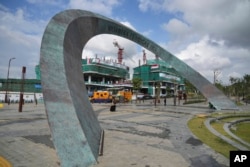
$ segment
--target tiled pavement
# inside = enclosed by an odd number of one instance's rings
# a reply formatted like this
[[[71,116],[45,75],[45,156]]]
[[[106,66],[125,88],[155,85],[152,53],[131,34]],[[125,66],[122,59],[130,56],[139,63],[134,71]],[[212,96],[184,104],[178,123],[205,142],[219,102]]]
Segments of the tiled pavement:
[[[93,166],[100,167],[134,166],[153,167],[164,167],[168,166],[183,167],[190,166],[197,167],[201,165],[205,167],[228,166],[230,161],[221,155],[216,153],[193,136],[186,125],[187,121],[195,114],[210,112],[205,103],[198,106],[174,106],[170,105],[164,106],[161,104],[155,107],[150,100],[144,103],[130,104],[117,104],[117,112],[109,112],[109,104],[92,104],[102,127],[105,131],[104,146],[104,155],[98,158],[99,163]],[[16,104],[11,104],[10,106],[6,105],[0,111],[0,155],[9,161],[15,167],[60,166],[59,160],[56,153],[50,138],[50,133],[43,105],[25,104],[23,113],[18,113]]]

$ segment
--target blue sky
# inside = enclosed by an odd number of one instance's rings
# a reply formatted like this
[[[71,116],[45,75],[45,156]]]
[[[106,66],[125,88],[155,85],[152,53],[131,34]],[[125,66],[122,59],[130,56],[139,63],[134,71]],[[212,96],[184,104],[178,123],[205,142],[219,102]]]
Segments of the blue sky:
[[[0,0],[0,78],[6,78],[9,59],[14,57],[17,58],[11,61],[10,78],[21,78],[21,72],[22,66],[27,66],[27,71],[26,78],[35,78],[35,65],[39,63],[41,39],[45,28],[50,19],[58,12],[68,9],[80,9],[95,12],[118,21],[151,39],[198,71],[209,80],[213,82],[213,70],[219,70],[220,74],[217,79],[227,85],[230,76],[237,77],[241,77],[245,74],[250,74],[249,64],[250,60],[250,0],[189,0],[185,1],[181,0]],[[114,38],[124,49],[124,60],[128,66],[132,68],[138,65],[138,60],[142,58],[142,52],[143,48],[134,43],[122,38],[110,35],[100,35],[91,39],[85,47],[83,51],[83,58],[97,56],[113,59],[117,57],[117,49],[113,45]],[[154,58],[153,53],[146,51],[148,59]]]

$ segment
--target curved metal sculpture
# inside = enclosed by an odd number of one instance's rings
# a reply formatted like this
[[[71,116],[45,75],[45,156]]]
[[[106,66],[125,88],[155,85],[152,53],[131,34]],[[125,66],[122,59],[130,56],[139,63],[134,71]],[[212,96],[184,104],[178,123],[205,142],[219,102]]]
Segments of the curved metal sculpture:
[[[123,37],[133,41],[151,51],[173,66],[180,75],[187,79],[202,92],[205,97],[218,109],[236,109],[236,106],[228,99],[215,87],[201,75],[186,64],[159,46],[155,43],[136,32],[115,21],[100,15],[86,11],[78,10],[67,10],[55,15],[50,21],[45,30],[42,41],[40,54],[41,78],[46,109],[53,140],[55,146],[61,162],[61,166],[69,167],[72,166],[88,166],[96,162],[98,155],[99,143],[102,130],[90,104],[82,75],[81,60],[82,51],[88,40],[97,35],[102,34],[111,34]]]

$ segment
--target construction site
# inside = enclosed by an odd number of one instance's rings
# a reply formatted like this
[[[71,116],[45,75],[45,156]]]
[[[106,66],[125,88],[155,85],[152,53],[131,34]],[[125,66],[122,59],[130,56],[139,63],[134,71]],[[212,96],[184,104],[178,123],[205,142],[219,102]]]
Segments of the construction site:
[[[124,49],[115,39],[113,43],[118,50],[117,53],[117,59],[107,59],[105,56],[101,57],[97,55],[93,58],[87,58],[82,59],[82,71],[84,82],[83,84],[86,88],[91,101],[94,102],[110,102],[111,96],[113,96],[119,97],[120,101],[129,101],[132,99],[132,95],[124,97],[124,93],[129,92],[133,93],[132,79],[135,78],[141,79],[142,84],[139,92],[145,94],[155,97],[156,96],[174,95],[177,91],[185,91],[184,79],[175,71],[174,67],[163,61],[156,55],[155,59],[147,60],[145,50],[143,50],[142,61],[142,65],[139,60],[138,66],[133,68],[133,76],[131,79],[129,71],[131,67],[128,67],[123,60]],[[41,79],[40,64],[35,66],[36,79],[25,79],[25,72],[22,79],[16,79],[10,78],[4,79],[0,79],[0,102],[6,102],[15,103],[19,102],[20,96],[20,92],[23,92],[25,102],[35,102],[33,101],[43,102]],[[105,96],[103,91],[108,91],[110,95]],[[101,98],[98,94],[103,95]],[[93,93],[98,92],[100,93]]]

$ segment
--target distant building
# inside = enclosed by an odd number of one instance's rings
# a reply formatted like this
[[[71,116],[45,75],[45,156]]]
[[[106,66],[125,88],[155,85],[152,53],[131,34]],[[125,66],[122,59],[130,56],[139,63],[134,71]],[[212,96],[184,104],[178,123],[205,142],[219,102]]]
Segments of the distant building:
[[[99,58],[95,57],[97,58],[90,58],[82,59],[82,70],[83,76],[87,90],[91,92],[95,90],[102,90],[108,88],[119,87],[132,88],[131,83],[129,80],[129,67],[124,64],[126,63],[120,64],[115,61],[116,60],[109,59],[105,60],[105,58]],[[40,67],[38,64],[35,69],[36,73],[36,77],[39,81],[41,78]]]
[[[174,94],[176,90],[177,91],[183,91],[185,90],[184,79],[177,72],[174,68],[164,61],[160,60],[157,56],[156,59],[146,60],[143,65],[139,65],[138,67],[133,68],[134,72],[133,74],[133,78],[140,78],[142,81],[142,85],[141,92],[155,96],[157,87],[160,87],[160,95],[166,95],[166,93]]]
[[[7,94],[7,99],[9,99],[11,103],[17,103],[19,100],[21,87],[22,81],[23,83],[24,98],[25,102],[34,102],[36,98],[39,101],[37,102],[41,102],[43,101],[43,97],[41,91],[41,81],[36,79],[25,79],[24,82],[20,79],[8,79],[8,81],[5,79],[0,79],[0,102],[4,102],[6,94]],[[8,87],[7,85],[8,82]]]
[[[101,58],[103,59],[97,58],[90,58],[82,59],[82,76],[85,82],[85,85],[87,89],[89,94],[96,90],[103,90],[109,88],[117,88],[132,89],[131,81],[129,79],[129,67],[124,64],[126,63],[120,64],[115,61],[116,60]],[[40,65],[35,66],[36,79],[25,79],[24,84],[24,92],[29,93],[42,93],[41,78]],[[15,92],[15,94],[19,94],[16,92],[20,92],[20,90],[22,79],[8,79],[8,92]],[[1,100],[6,92],[7,84],[6,79],[0,79],[0,94]],[[13,95],[9,97],[14,97]]]
[[[129,79],[129,67],[124,64],[117,63],[115,60],[102,58],[103,59],[99,58],[90,58],[82,59],[82,76],[89,94],[97,90],[103,90],[109,88],[122,88],[131,90],[133,86],[132,85]],[[153,97],[156,93],[157,84],[160,85],[160,94],[164,96],[167,92],[172,94],[176,91],[185,89],[184,83],[184,79],[176,72],[174,68],[158,58],[150,60],[144,60],[144,64],[134,68],[133,78],[142,78],[142,87],[141,92],[153,95]],[[38,64],[35,68],[36,75],[36,79],[25,79],[24,84],[24,92],[25,92],[31,95],[34,94],[38,94],[42,97],[42,92],[40,67]],[[8,79],[8,92],[14,92],[17,94],[20,90],[22,79]],[[6,93],[7,83],[6,79],[0,79],[0,99],[1,101]],[[16,98],[18,95],[15,95]]]
[[[83,59],[82,62],[82,67],[83,75],[85,83],[87,90],[92,92],[95,90],[101,90],[106,88],[121,87],[132,89],[132,86],[130,81],[129,80],[129,67],[125,65],[125,63],[122,64],[116,63],[117,62],[109,58],[108,60],[96,58],[89,58],[87,59]]]

